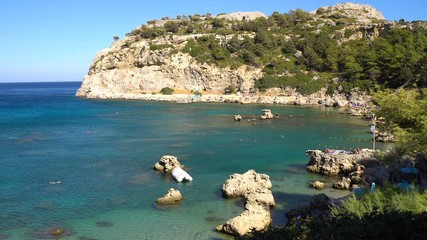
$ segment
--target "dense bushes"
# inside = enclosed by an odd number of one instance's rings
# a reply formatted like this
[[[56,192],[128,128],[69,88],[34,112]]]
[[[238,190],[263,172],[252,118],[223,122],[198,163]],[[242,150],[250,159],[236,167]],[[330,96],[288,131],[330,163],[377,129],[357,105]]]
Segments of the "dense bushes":
[[[324,216],[321,214],[302,217],[291,222],[285,227],[272,227],[268,231],[255,234],[251,239],[269,239],[273,240],[277,239],[397,239],[424,239],[425,235],[424,230],[427,226],[427,194],[422,194],[415,190],[405,191],[401,192],[388,187],[381,190],[379,189],[364,195],[359,199],[353,196],[346,200],[342,206],[332,208],[330,216]]]
[[[385,117],[385,128],[392,131],[396,134],[399,145],[398,150],[402,153],[422,153],[427,154],[427,96],[425,91],[419,90],[405,90],[401,89],[397,91],[385,91],[374,94],[374,98],[379,107],[376,111],[377,117]]]
[[[348,91],[351,86],[369,89],[376,84],[387,88],[410,87],[427,87],[427,30],[416,26],[411,30],[403,29],[396,27],[387,32],[386,36],[369,39],[352,40],[337,44],[355,33],[352,29],[345,27],[356,20],[336,14],[330,18],[336,22],[335,26],[329,25],[318,19],[314,19],[312,15],[299,9],[285,14],[274,12],[271,17],[240,21],[220,19],[207,15],[180,16],[179,19],[166,19],[162,27],[155,26],[156,21],[151,21],[148,26],[144,25],[128,34],[130,36],[138,36],[142,38],[154,38],[170,34],[203,33],[207,35],[188,41],[183,51],[189,53],[199,61],[224,67],[236,68],[244,64],[250,66],[263,68],[267,76],[257,83],[261,90],[271,87],[276,87],[288,83],[294,87],[298,85],[301,92],[309,92],[318,87],[319,82],[311,83],[301,76],[301,72],[312,71],[323,73],[331,73],[343,80],[342,84],[344,91]],[[284,72],[289,72],[296,77],[295,81],[303,81],[297,84],[289,78],[282,78]],[[299,56],[295,57],[296,51],[300,52]],[[330,84],[333,92],[334,84]]]

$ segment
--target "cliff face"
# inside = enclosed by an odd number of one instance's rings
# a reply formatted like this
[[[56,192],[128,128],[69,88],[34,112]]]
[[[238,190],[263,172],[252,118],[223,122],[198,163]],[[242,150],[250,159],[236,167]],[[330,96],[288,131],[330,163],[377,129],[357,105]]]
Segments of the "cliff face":
[[[223,93],[225,88],[233,86],[240,92],[244,94],[256,91],[255,81],[264,75],[263,66],[249,65],[244,64],[239,67],[220,67],[214,64],[203,63],[198,61],[188,53],[182,51],[189,41],[205,36],[214,36],[223,45],[227,44],[232,35],[207,33],[193,34],[194,33],[178,34],[169,33],[153,38],[142,38],[138,36],[131,36],[114,42],[110,48],[104,49],[97,53],[87,75],[84,78],[81,86],[75,95],[90,98],[136,98],[135,96],[148,93],[157,93],[164,87],[174,88],[176,92],[187,93],[194,91],[205,91],[218,94]],[[347,17],[356,17],[357,21],[338,31],[342,31],[343,36],[346,29],[351,29],[354,33],[349,39],[380,36],[386,27],[383,23],[372,23],[371,19],[384,19],[380,13],[368,5],[340,4],[333,7],[321,8],[311,14],[315,21],[320,20],[324,25],[330,23],[333,27],[335,23],[329,17],[338,13]],[[238,13],[222,15],[215,17],[223,21],[246,21],[268,17],[260,13]],[[157,21],[147,27],[153,29],[164,27],[166,21]],[[253,38],[255,34],[239,34],[240,39],[247,37]],[[229,31],[235,22],[228,22]],[[170,22],[179,22],[177,19]],[[202,23],[207,19],[201,19]],[[161,22],[162,27],[157,25]]]
[[[234,86],[244,93],[246,93],[253,89],[255,80],[262,76],[261,68],[242,66],[237,69],[225,68],[220,68],[211,64],[202,64],[198,62],[188,54],[180,51],[188,40],[199,36],[196,35],[190,35],[186,36],[167,36],[161,39],[136,41],[135,37],[131,37],[115,42],[110,48],[102,50],[96,54],[88,74],[84,79],[81,88],[77,91],[77,96],[83,96],[91,98],[106,98],[110,95],[120,96],[122,94],[136,94],[156,92],[165,87],[181,90],[196,91],[208,91],[222,93],[227,86]],[[150,45],[165,45],[169,46],[162,49],[151,50]]]

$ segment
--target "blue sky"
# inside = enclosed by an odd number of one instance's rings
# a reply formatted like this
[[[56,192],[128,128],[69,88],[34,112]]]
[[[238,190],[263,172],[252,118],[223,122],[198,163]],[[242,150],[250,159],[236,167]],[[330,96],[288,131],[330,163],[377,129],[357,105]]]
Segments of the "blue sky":
[[[1,35],[0,52],[0,82],[70,81],[81,81],[87,72],[95,53],[99,50],[110,46],[114,36],[124,37],[127,32],[151,19],[159,19],[165,16],[187,15],[198,13],[202,14],[209,13],[214,14],[241,11],[260,11],[269,15],[275,11],[286,13],[290,10],[300,8],[306,11],[311,11],[322,6],[334,5],[346,1],[323,0],[189,0],[163,0],[159,1],[127,0],[114,1],[108,0],[0,0],[0,31]],[[354,3],[370,4],[382,12],[386,19],[393,20],[398,20],[402,18],[406,20],[426,20],[427,0],[409,0],[405,1],[389,0],[355,0]]]

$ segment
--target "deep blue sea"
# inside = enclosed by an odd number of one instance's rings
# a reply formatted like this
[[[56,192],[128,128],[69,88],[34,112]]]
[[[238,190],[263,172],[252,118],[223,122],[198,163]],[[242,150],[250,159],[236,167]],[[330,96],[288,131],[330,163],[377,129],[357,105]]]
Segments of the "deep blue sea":
[[[332,180],[304,171],[307,160],[304,150],[316,148],[342,148],[371,147],[368,122],[343,114],[334,108],[267,105],[214,104],[203,103],[183,104],[120,100],[91,100],[74,97],[80,83],[0,83],[0,239],[50,239],[49,230],[58,227],[65,228],[67,236],[60,239],[175,239],[231,239],[227,236],[214,232],[215,227],[243,211],[243,200],[225,199],[221,198],[221,187],[230,174],[245,172],[250,169],[270,175],[277,206],[272,212],[274,225],[286,224],[285,212],[291,207],[306,203],[313,194],[323,192],[331,196],[339,196],[344,193],[330,189],[319,191],[308,188],[308,181],[314,179]],[[165,154],[177,156],[194,180],[190,183],[177,183],[170,176],[155,172],[152,165]],[[162,196],[172,187],[180,190],[185,199],[181,205],[161,208],[154,203],[157,198]],[[278,119],[250,122],[246,118],[258,119],[263,107],[281,115]],[[245,120],[234,123],[233,114],[242,114]],[[62,184],[48,184],[58,181]]]

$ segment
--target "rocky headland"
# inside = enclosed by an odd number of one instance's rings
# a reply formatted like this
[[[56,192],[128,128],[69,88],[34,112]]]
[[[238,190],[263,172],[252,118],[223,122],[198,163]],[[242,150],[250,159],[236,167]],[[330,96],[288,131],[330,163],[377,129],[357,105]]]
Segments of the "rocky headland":
[[[200,102],[225,102],[333,106],[342,107],[367,106],[371,99],[365,90],[361,90],[357,87],[349,91],[336,90],[327,92],[327,85],[312,94],[300,94],[297,88],[285,86],[278,88],[271,88],[266,91],[259,91],[256,84],[266,73],[266,65],[244,63],[237,66],[218,64],[202,61],[191,52],[190,42],[207,37],[212,37],[221,46],[228,46],[234,37],[242,41],[246,38],[254,39],[256,33],[249,31],[236,34],[232,32],[232,25],[272,18],[259,12],[238,12],[213,16],[209,15],[201,16],[196,14],[188,19],[172,19],[152,21],[134,30],[125,38],[114,41],[110,47],[102,50],[97,53],[76,95],[82,97],[108,99],[133,99],[151,101],[167,101],[183,103]],[[385,21],[381,13],[368,5],[346,3],[328,7],[323,7],[309,13],[309,19],[303,28],[308,28],[318,34],[327,28],[338,29],[330,35],[338,39],[340,43],[354,39],[382,37],[389,29],[397,27],[395,22]],[[319,77],[318,73],[314,72],[302,71],[301,73],[311,77],[313,82],[321,79],[326,82],[334,83],[345,82],[345,78],[335,76],[330,78]],[[295,50],[288,56],[279,56],[284,63],[289,62],[301,61],[301,57],[306,58],[299,50]],[[205,23],[205,28],[197,31],[183,30],[169,27],[197,23]],[[159,93],[164,88],[170,88],[176,91],[171,95],[163,95]],[[224,29],[223,33],[213,33],[212,29],[217,28],[221,25]],[[295,73],[286,71],[276,76],[294,76]],[[228,95],[223,93],[226,89],[232,87],[236,91]],[[294,38],[299,39],[298,35],[290,33],[284,39]],[[158,35],[154,30],[165,31]],[[354,115],[360,115],[358,111],[353,111]]]

